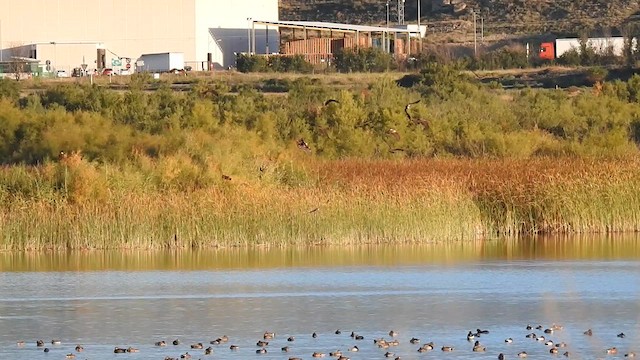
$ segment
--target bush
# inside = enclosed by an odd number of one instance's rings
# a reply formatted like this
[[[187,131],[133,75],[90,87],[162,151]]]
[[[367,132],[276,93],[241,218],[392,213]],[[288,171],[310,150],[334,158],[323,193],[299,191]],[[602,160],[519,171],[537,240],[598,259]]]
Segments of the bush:
[[[8,80],[10,79],[0,78],[0,99],[7,99],[13,102],[17,102],[19,98],[20,91],[20,87],[19,82]]]
[[[289,72],[308,73],[312,72],[313,67],[310,63],[306,61],[302,55],[274,55],[266,56],[258,55],[238,54],[236,57],[236,66],[239,71],[244,73],[253,72]]]
[[[333,65],[334,65],[337,71],[346,73],[349,72],[381,72],[391,69],[394,61],[393,56],[377,48],[364,48],[352,49],[344,48],[335,52]]]

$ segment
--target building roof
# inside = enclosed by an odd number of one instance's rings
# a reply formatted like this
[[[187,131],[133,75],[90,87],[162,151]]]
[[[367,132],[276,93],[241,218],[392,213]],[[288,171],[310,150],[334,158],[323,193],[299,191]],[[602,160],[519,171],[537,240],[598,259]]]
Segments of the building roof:
[[[412,34],[413,33],[419,33],[419,29],[413,29],[389,27],[385,27],[337,23],[312,21],[271,21],[253,20],[253,23],[264,25],[272,25],[291,28],[303,28],[315,30],[334,30],[344,32],[375,32],[398,33]]]

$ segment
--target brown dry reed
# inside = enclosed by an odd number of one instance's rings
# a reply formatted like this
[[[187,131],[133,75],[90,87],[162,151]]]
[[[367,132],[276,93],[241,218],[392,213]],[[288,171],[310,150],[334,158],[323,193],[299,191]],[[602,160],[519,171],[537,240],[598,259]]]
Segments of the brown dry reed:
[[[0,195],[0,250],[26,250],[195,248],[329,244],[346,245],[389,243],[403,244],[479,240],[506,235],[637,232],[640,228],[640,161],[636,158],[606,159],[548,158],[495,160],[447,159],[399,160],[317,160],[292,158],[271,174],[278,182],[262,176],[246,174],[227,179],[210,180],[209,185],[196,187],[162,187],[150,181],[151,173],[144,176],[126,167],[88,162],[79,154],[73,154],[61,161],[35,166],[11,166],[0,169],[0,180],[3,185]],[[157,165],[156,171],[171,172],[179,179],[183,169]],[[292,180],[282,182],[286,168]]]

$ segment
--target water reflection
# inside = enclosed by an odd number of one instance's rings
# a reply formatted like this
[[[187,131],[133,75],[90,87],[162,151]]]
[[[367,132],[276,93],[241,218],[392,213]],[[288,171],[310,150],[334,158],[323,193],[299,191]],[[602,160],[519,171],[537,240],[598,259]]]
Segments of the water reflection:
[[[138,271],[143,270],[179,270],[236,269],[365,265],[390,266],[432,263],[453,264],[485,260],[519,260],[616,259],[640,259],[639,234],[612,236],[599,236],[545,237],[458,242],[387,246],[355,246],[343,247],[337,246],[236,248],[160,251],[146,251],[142,250],[54,252],[39,253],[21,252],[0,253],[0,271],[75,271],[120,270]]]
[[[229,345],[214,346],[213,358],[236,359],[287,359],[292,356],[310,359],[313,352],[343,350],[358,344],[361,352],[348,354],[353,359],[384,359],[384,351],[392,351],[403,359],[446,358],[453,359],[496,359],[500,351],[515,359],[518,351],[527,351],[531,358],[550,357],[549,348],[541,342],[525,338],[527,324],[550,326],[553,322],[563,324],[566,329],[547,336],[556,342],[567,342],[573,358],[598,358],[606,356],[605,349],[616,345],[621,355],[634,349],[640,337],[640,247],[635,236],[604,238],[556,238],[397,246],[232,249],[168,252],[0,253],[0,359],[45,359],[42,349],[35,346],[36,339],[62,339],[62,345],[51,345],[47,359],[64,358],[79,342],[85,349],[78,359],[114,359],[113,348],[131,346],[141,349],[135,359],[162,359],[188,353],[203,359],[204,350],[192,350],[188,345],[229,335]],[[466,337],[468,330],[487,328],[491,333],[478,339],[487,347],[487,353],[473,353]],[[387,350],[375,347],[372,339],[386,337],[391,329],[399,332],[400,345]],[[266,330],[278,332],[265,355],[256,355],[256,344]],[[417,353],[418,346],[432,340],[438,347],[431,355]],[[172,341],[179,337],[181,346],[154,347],[156,340]],[[353,330],[366,338],[359,342],[348,336]],[[457,350],[446,354],[437,349],[445,344]],[[291,353],[281,353],[281,346],[291,345]],[[591,327],[595,335],[588,337],[581,333]],[[409,344],[411,337],[421,338],[421,344]],[[236,352],[228,349],[230,343],[241,347]],[[514,338],[514,344],[503,343],[506,337]],[[27,341],[24,347],[15,346],[18,340]],[[296,336],[295,342],[286,342],[288,335]],[[615,336],[622,331],[628,336],[623,339]]]

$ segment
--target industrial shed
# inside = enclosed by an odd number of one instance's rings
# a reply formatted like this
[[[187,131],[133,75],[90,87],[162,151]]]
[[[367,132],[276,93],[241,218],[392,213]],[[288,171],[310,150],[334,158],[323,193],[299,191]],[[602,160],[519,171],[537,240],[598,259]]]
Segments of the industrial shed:
[[[0,18],[0,63],[16,56],[27,56],[39,61],[41,67],[45,68],[48,60],[51,71],[64,70],[69,71],[85,62],[89,68],[111,67],[117,70],[126,66],[128,58],[131,65],[142,54],[149,53],[184,52],[185,64],[196,70],[208,69],[209,61],[219,67],[232,66],[233,52],[246,52],[250,26],[255,26],[256,37],[264,33],[264,26],[258,24],[252,25],[250,19],[278,20],[278,0],[117,0],[98,0],[88,3],[75,0],[22,0],[19,7],[30,11],[6,11]],[[12,0],[0,0],[0,6],[4,9],[14,9],[16,3]],[[225,31],[232,35],[217,37],[212,34]],[[273,37],[277,44],[277,30],[273,27]]]
[[[278,28],[281,40],[280,49],[280,55],[303,55],[307,61],[313,64],[318,64],[332,59],[335,52],[343,48],[366,48],[375,47],[402,57],[408,54],[418,52],[423,29],[417,27],[386,27],[310,21],[279,21],[257,20],[252,22],[257,26],[264,26],[265,29]],[[267,38],[261,39],[258,33],[252,39],[251,45],[253,53],[259,53],[270,54],[273,47],[266,49],[256,48],[256,42],[264,43]]]

